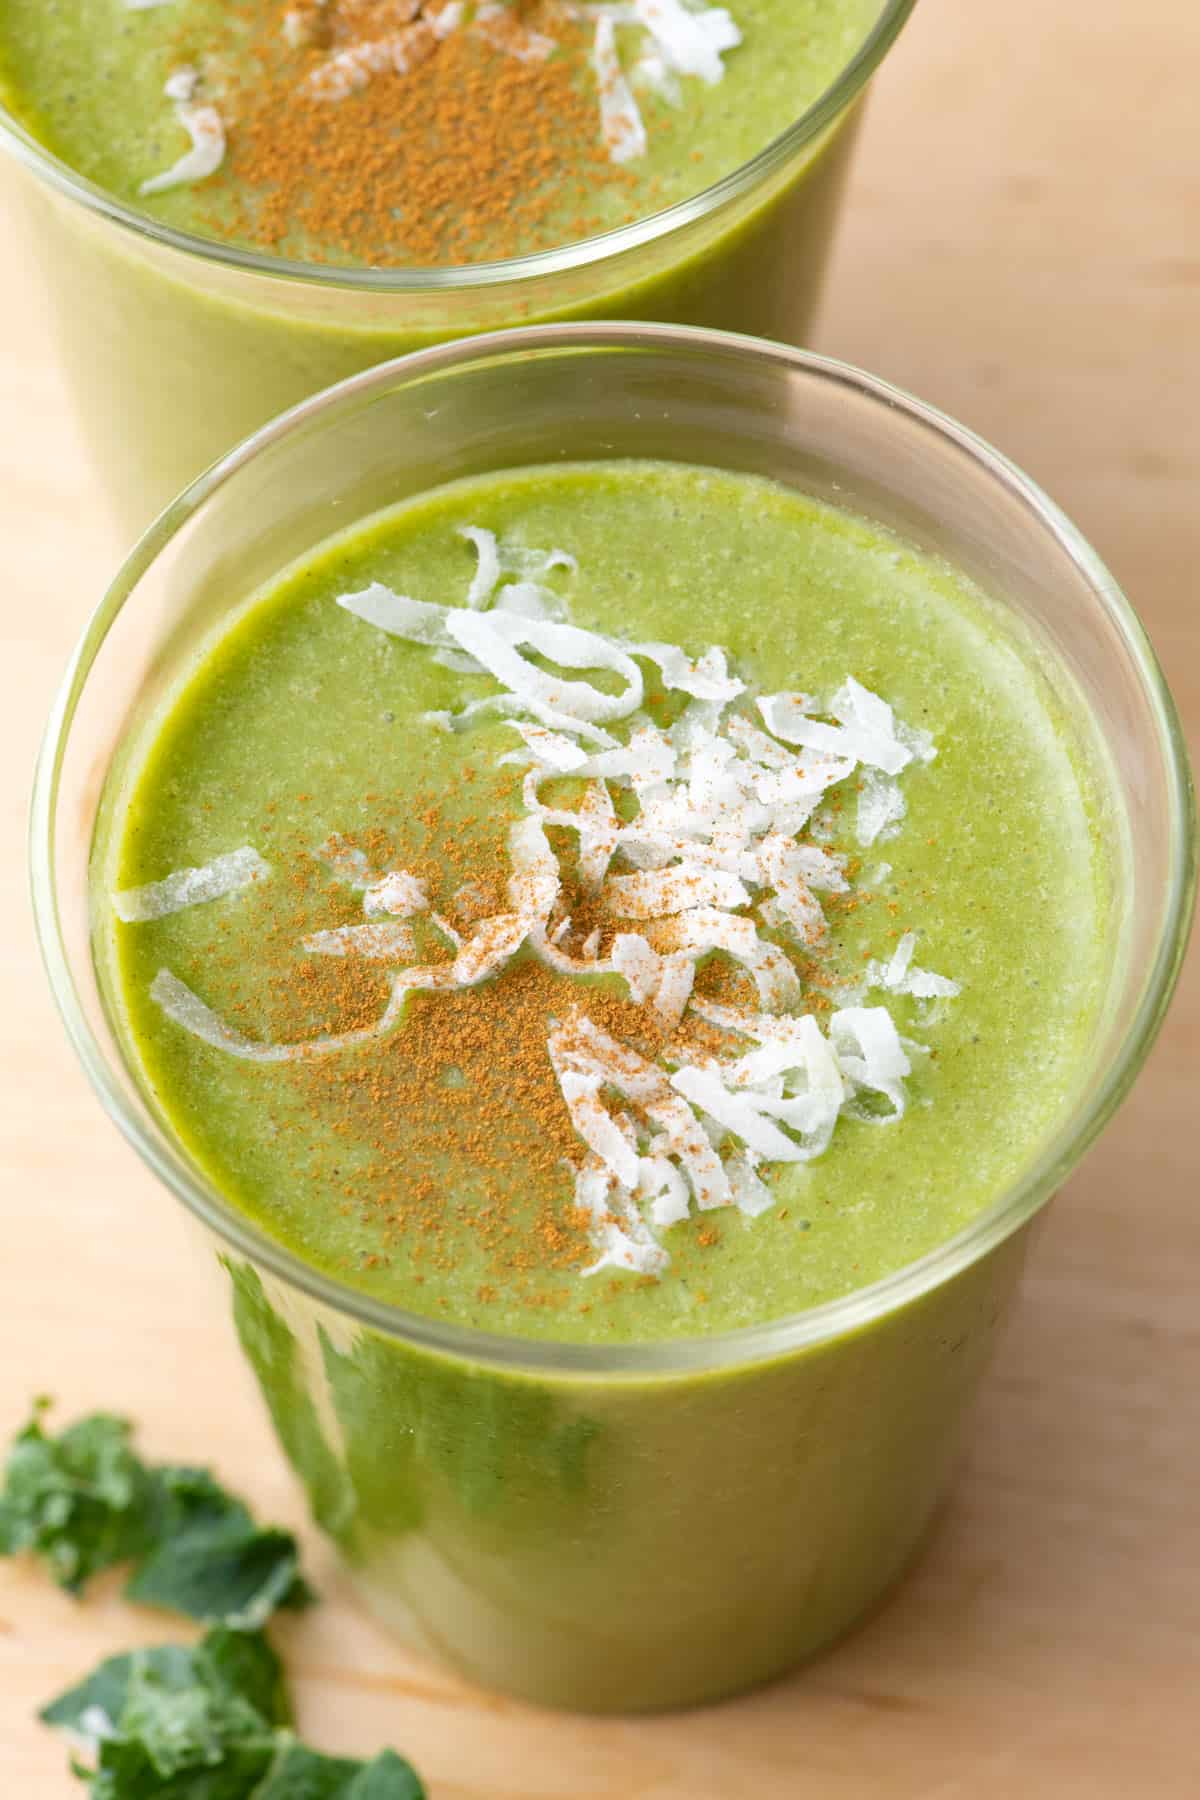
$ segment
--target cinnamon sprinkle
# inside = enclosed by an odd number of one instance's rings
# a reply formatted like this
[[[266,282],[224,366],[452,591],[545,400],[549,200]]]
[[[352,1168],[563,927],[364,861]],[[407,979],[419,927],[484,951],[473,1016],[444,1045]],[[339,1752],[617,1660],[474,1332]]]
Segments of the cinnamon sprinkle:
[[[460,1269],[469,1258],[479,1305],[515,1298],[527,1306],[560,1306],[575,1298],[570,1286],[546,1289],[546,1276],[569,1280],[594,1259],[593,1219],[574,1205],[574,1177],[585,1151],[568,1115],[546,1045],[552,1023],[585,1014],[599,1029],[654,1060],[669,1044],[650,1010],[629,1000],[623,980],[604,976],[582,983],[549,968],[525,951],[496,977],[470,989],[411,994],[399,1029],[353,1054],[299,1059],[276,1070],[286,1095],[268,1121],[279,1142],[296,1144],[295,1177],[362,1221],[385,1254],[402,1254],[418,1282]],[[227,1009],[245,1030],[286,1042],[367,1027],[382,1014],[389,992],[386,969],[363,958],[297,955],[303,934],[361,918],[360,896],[335,881],[307,843],[278,836],[273,849],[276,870],[269,921],[256,920],[254,950],[261,977]],[[505,904],[507,814],[449,822],[435,797],[371,794],[376,824],[342,839],[377,868],[402,866],[426,882],[434,911],[461,927]],[[723,959],[702,967],[697,990],[732,1003],[750,1003],[754,984]],[[572,940],[600,927],[608,940],[615,926],[577,892],[565,857],[562,914],[572,913]],[[716,1050],[721,1034],[691,1013],[673,1044]],[[242,960],[227,937],[209,943],[192,972],[199,979],[209,959],[233,972]],[[452,960],[452,948],[421,921],[421,961]],[[688,1233],[703,1248],[718,1240],[696,1221]],[[374,1252],[360,1266],[382,1266]]]
[[[226,130],[226,162],[208,187],[218,203],[204,216],[205,229],[282,254],[376,266],[468,264],[548,247],[600,229],[593,201],[599,187],[636,189],[637,176],[610,163],[599,131],[589,29],[556,0],[518,0],[486,29],[435,30],[442,7],[413,0],[291,0],[291,4],[237,1],[219,38],[179,34],[178,56],[205,73],[205,91],[219,107]],[[334,54],[372,52],[403,39],[404,70],[369,60],[360,84],[331,93],[320,79]],[[529,32],[553,39],[554,51],[543,61],[514,52]]]

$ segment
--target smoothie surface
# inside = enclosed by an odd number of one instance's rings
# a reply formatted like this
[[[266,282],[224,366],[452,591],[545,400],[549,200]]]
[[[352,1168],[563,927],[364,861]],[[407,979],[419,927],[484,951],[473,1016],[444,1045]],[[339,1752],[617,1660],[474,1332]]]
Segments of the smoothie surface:
[[[9,0],[0,13],[0,97],[55,156],[113,195],[173,228],[289,257],[357,266],[459,265],[531,253],[605,232],[696,195],[755,156],[817,100],[857,52],[879,11],[870,0],[736,0],[729,10],[687,0],[642,0],[616,7],[587,0],[422,5],[421,0],[296,0],[251,6],[224,0],[168,0],[136,7],[119,0]]]
[[[989,601],[958,573],[861,520],[762,480],[679,465],[614,463],[535,469],[458,483],[355,526],[256,596],[181,680],[124,787],[108,796],[94,864],[98,960],[121,1036],[160,1115],[231,1203],[311,1265],[381,1300],[492,1331],[569,1341],[636,1341],[699,1335],[773,1319],[853,1291],[907,1264],[955,1234],[1022,1172],[1078,1087],[1104,998],[1112,870],[1096,777],[1079,722]],[[678,855],[645,823],[655,811],[684,823]],[[469,662],[504,654],[509,683]],[[633,1153],[640,1188],[618,1178]]]

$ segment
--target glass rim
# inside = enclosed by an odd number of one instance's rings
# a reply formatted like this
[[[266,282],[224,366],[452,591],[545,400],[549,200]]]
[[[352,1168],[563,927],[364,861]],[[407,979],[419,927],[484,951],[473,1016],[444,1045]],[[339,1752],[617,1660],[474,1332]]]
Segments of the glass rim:
[[[354,268],[274,256],[167,226],[77,173],[38,141],[0,99],[0,144],[23,166],[62,195],[136,236],[203,262],[215,263],[242,272],[331,289],[380,294],[442,293],[518,283],[592,266],[663,238],[714,213],[771,177],[857,98],[900,33],[917,0],[883,0],[877,18],[835,79],[792,123],[757,154],[706,189],[645,218],[572,243],[515,257],[447,267]]]
[[[35,929],[55,1002],[77,1056],[106,1112],[156,1177],[230,1249],[301,1293],[356,1323],[425,1350],[527,1375],[643,1377],[730,1370],[809,1349],[867,1326],[941,1286],[987,1254],[1034,1216],[1082,1157],[1129,1090],[1153,1044],[1175,986],[1186,949],[1197,884],[1196,806],[1183,728],[1159,662],[1137,614],[1102,560],[1066,515],[1023,470],[968,428],[896,386],[836,359],[738,334],[683,326],[578,323],[517,328],[441,345],[384,363],[321,392],[270,422],[202,474],[157,519],[134,547],[86,625],[56,695],[38,755],[30,816],[30,871]],[[1025,506],[1076,565],[1137,668],[1156,726],[1169,788],[1170,871],[1152,962],[1143,977],[1135,1013],[1117,1049],[1052,1133],[1036,1160],[977,1217],[932,1252],[848,1295],[763,1323],[701,1337],[643,1341],[622,1345],[563,1343],[445,1323],[374,1298],[311,1266],[254,1225],[133,1110],[86,1015],[71,970],[57,902],[54,834],[59,777],[74,713],[107,632],[155,559],[213,495],[277,442],[323,415],[393,387],[500,357],[525,358],[531,351],[644,350],[656,347],[739,353],[792,368],[853,391],[886,411],[901,410],[969,456],[983,481],[1001,484]]]

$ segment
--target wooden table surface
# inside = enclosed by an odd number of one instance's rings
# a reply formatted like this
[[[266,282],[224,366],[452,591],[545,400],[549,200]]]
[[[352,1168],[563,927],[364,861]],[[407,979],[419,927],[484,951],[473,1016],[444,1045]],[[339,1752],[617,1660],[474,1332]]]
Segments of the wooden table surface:
[[[308,1534],[312,1571],[327,1603],[281,1629],[306,1732],[324,1747],[365,1752],[392,1741],[414,1757],[438,1800],[1119,1800],[1200,1795],[1200,1310],[1199,957],[1193,952],[1173,1016],[1133,1099],[1054,1208],[975,1426],[968,1458],[940,1536],[890,1608],[823,1663],[768,1691],[702,1714],[640,1722],[591,1722],[545,1715],[475,1692],[400,1651],[339,1595],[326,1551]],[[1146,618],[1196,742],[1200,734],[1200,109],[1200,11],[1191,0],[923,0],[874,96],[820,333],[820,347],[899,381],[976,427],[1042,480],[1098,545]],[[0,504],[8,625],[0,672],[0,1106],[4,1224],[0,1274],[0,1434],[18,1425],[34,1389],[54,1391],[67,1414],[103,1405],[133,1412],[154,1455],[213,1461],[270,1516],[301,1523],[300,1508],[206,1283],[195,1288],[193,1238],[95,1105],[61,1035],[36,958],[26,900],[23,835],[30,764],[51,693],[78,627],[110,573],[114,554],[44,336],[33,278],[0,239]],[[105,1595],[78,1607],[24,1568],[0,1564],[0,1793],[8,1800],[58,1800],[76,1791],[60,1744],[31,1720],[34,1707],[111,1651],[165,1635],[164,1622]]]

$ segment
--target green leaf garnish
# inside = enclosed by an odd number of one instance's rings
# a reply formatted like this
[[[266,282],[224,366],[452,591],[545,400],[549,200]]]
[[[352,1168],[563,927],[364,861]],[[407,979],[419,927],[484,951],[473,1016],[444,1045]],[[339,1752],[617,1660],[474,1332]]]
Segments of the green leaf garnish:
[[[0,1555],[30,1552],[41,1557],[57,1582],[78,1594],[91,1576],[116,1564],[132,1562],[135,1566],[126,1591],[135,1601],[180,1612],[207,1624],[219,1623],[247,1631],[260,1627],[277,1607],[301,1607],[313,1598],[299,1574],[299,1551],[292,1533],[257,1527],[245,1506],[202,1469],[145,1466],[132,1449],[129,1421],[102,1413],[83,1419],[52,1438],[41,1425],[47,1403],[39,1400],[31,1420],[10,1448],[0,1500]]]
[[[152,1497],[148,1473],[130,1447],[131,1427],[124,1418],[99,1413],[78,1422],[53,1439],[42,1429],[42,1418],[50,1403],[42,1398],[35,1403],[33,1416],[10,1447],[0,1501],[0,1556],[28,1551],[42,1558],[56,1582],[76,1594],[94,1574],[136,1556],[145,1544],[145,1522]]]
[[[296,1540],[288,1531],[258,1528],[243,1504],[220,1487],[206,1470],[166,1466],[153,1472],[156,1512],[151,1533],[152,1547],[140,1561],[125,1590],[129,1599],[182,1613],[206,1623],[220,1622],[247,1632],[261,1627],[277,1607],[299,1608],[312,1600],[311,1592],[300,1576]]]
[[[270,1738],[275,1728],[289,1723],[290,1711],[280,1662],[262,1633],[240,1633],[219,1626],[193,1647],[168,1644],[107,1658],[86,1680],[43,1708],[38,1716],[47,1724],[67,1732],[89,1750],[121,1735],[132,1708],[133,1719],[151,1721],[156,1713],[171,1713],[170,1697],[178,1696],[188,1704],[218,1702],[227,1709],[235,1701],[250,1729]],[[233,1735],[248,1735],[241,1729]]]
[[[385,1751],[370,1762],[324,1756],[294,1741],[285,1745],[264,1782],[252,1792],[252,1800],[425,1800],[425,1789],[410,1764],[392,1750]]]
[[[192,1649],[167,1645],[109,1659],[87,1680],[44,1708],[41,1718],[69,1735],[92,1760],[73,1765],[78,1776],[90,1785],[92,1800],[426,1800],[422,1785],[407,1761],[389,1750],[368,1763],[323,1755],[300,1744],[285,1727],[289,1713],[280,1664],[262,1634],[217,1628]]]

